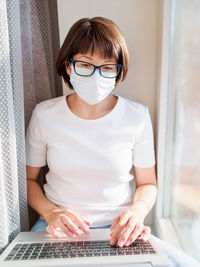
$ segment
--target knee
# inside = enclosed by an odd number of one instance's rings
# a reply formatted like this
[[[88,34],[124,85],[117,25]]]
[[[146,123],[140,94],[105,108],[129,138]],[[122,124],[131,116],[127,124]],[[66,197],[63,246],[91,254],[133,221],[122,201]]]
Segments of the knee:
[[[31,229],[31,232],[46,231],[46,229],[47,225],[48,225],[44,219],[39,219]]]

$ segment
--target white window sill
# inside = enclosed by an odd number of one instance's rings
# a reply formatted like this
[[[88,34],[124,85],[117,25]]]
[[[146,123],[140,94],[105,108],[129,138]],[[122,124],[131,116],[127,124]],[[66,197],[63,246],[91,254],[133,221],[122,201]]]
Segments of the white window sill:
[[[169,243],[174,246],[180,249],[182,249],[182,248],[178,239],[177,240],[177,236],[173,226],[170,220],[166,218],[160,218],[156,217],[154,223],[154,225],[155,235]]]

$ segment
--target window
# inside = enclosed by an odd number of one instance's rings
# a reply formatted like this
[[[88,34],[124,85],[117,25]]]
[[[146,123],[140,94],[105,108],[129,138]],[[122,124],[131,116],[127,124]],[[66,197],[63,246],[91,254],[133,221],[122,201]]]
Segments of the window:
[[[168,218],[179,242],[183,249],[200,261],[200,248],[199,244],[200,230],[200,52],[200,37],[199,33],[200,25],[200,0],[192,0],[190,1],[171,1],[170,36],[169,49],[168,82],[167,103],[165,117],[167,114],[165,132],[165,156],[163,157],[164,165],[163,171],[164,175],[163,194],[164,192],[162,217]]]

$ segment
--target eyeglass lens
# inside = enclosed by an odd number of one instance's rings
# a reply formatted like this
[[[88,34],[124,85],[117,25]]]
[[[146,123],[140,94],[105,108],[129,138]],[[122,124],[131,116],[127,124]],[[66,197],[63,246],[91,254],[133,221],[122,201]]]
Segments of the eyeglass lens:
[[[75,61],[75,70],[78,75],[86,76],[90,76],[93,72],[94,70],[94,66],[88,63],[82,62],[77,61],[76,63]],[[118,74],[118,66],[113,64],[106,64],[108,65],[101,66],[100,71],[102,76],[104,77],[113,78],[117,76]]]

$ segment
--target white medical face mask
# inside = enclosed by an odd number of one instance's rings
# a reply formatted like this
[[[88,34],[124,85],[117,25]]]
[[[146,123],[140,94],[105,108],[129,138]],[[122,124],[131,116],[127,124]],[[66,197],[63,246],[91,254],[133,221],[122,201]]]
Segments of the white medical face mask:
[[[100,102],[108,96],[114,88],[115,86],[116,78],[105,78],[101,76],[98,70],[96,70],[92,76],[86,77],[81,76],[76,74],[73,67],[71,69],[72,71],[70,77],[70,81],[75,91],[81,99],[91,105],[94,105]]]

